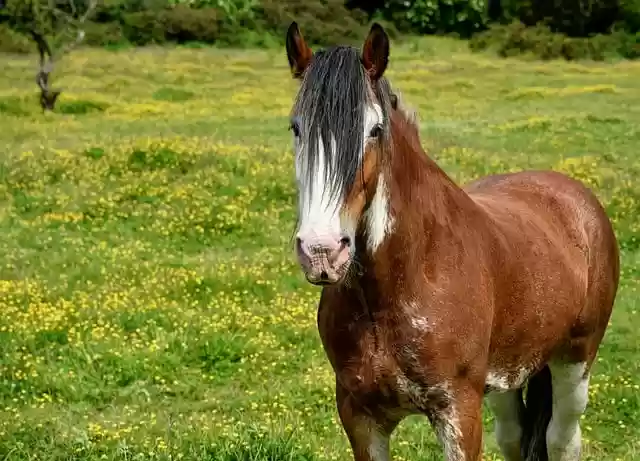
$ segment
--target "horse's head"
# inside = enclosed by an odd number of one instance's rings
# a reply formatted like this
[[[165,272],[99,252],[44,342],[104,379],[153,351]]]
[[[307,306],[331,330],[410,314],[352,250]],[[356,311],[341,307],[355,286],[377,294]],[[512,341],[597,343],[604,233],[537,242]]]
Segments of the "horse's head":
[[[377,216],[388,215],[387,210],[374,210],[386,206],[387,201],[378,197],[383,186],[380,175],[385,147],[389,145],[389,113],[391,93],[387,81],[382,76],[387,66],[389,51],[388,36],[380,25],[374,23],[365,41],[361,52],[351,47],[339,46],[313,53],[306,43],[296,23],[292,23],[287,33],[286,46],[288,58],[293,75],[302,81],[291,115],[291,130],[294,136],[296,177],[298,186],[298,226],[296,238],[296,250],[299,262],[308,281],[315,284],[333,284],[343,282],[355,255],[356,233],[362,230],[369,248],[376,248],[384,235],[386,223]]]

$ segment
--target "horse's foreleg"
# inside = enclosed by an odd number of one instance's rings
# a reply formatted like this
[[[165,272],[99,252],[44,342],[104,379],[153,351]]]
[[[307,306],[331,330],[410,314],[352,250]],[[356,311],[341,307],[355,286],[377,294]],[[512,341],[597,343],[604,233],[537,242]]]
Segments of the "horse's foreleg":
[[[588,399],[588,390],[589,374],[585,363],[568,364],[560,363],[549,363],[551,373],[552,387],[552,416],[546,434],[547,449],[549,461],[579,461],[581,453],[581,438],[580,419],[586,408]]]
[[[399,421],[393,421],[382,415],[378,415],[362,407],[338,385],[336,391],[336,400],[340,419],[352,448],[354,461],[390,461],[389,446],[390,435]]]
[[[482,453],[482,410],[483,392],[471,388],[461,387],[454,390],[449,402],[441,408],[431,412],[431,420],[437,436],[443,449],[446,461],[480,461]]]

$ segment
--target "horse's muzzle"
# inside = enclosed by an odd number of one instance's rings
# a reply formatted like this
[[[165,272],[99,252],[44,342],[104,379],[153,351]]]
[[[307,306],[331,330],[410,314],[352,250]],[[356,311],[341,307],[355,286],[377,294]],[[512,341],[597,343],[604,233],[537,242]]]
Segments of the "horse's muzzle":
[[[344,277],[348,269],[351,257],[351,243],[349,237],[343,237],[339,239],[321,236],[315,236],[308,239],[304,239],[299,236],[296,240],[296,253],[300,264],[304,272],[306,279],[311,283],[317,285],[330,285],[340,282]]]

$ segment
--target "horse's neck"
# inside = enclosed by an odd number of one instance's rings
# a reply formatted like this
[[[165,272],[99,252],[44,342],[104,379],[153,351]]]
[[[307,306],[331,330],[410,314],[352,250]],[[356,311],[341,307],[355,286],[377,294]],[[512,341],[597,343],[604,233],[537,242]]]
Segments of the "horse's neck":
[[[452,243],[468,242],[476,244],[483,239],[483,214],[464,190],[455,184],[437,164],[427,156],[420,145],[417,129],[401,120],[393,123],[394,147],[387,165],[383,169],[382,178],[386,196],[388,215],[388,229],[379,246],[372,249],[370,244],[360,258],[364,271],[364,282],[369,286],[378,282],[383,285],[392,277],[397,279],[418,269],[427,267],[445,252],[450,253]],[[379,222],[384,220],[379,216],[371,221]],[[376,231],[369,226],[368,232]],[[391,281],[392,286],[397,282]]]
[[[401,119],[391,125],[395,128],[394,147],[386,174],[389,187],[390,206],[396,225],[396,234],[409,233],[403,237],[410,237],[418,246],[425,240],[425,236],[431,235],[436,228],[447,228],[453,233],[468,232],[466,226],[470,220],[478,220],[478,207],[462,188],[457,185],[424,151],[421,145],[417,128],[405,119]]]

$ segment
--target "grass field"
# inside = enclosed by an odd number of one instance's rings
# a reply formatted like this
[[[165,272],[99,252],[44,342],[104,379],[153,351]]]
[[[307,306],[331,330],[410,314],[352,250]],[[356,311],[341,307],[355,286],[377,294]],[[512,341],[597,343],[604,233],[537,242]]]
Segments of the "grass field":
[[[319,290],[304,282],[291,250],[295,200],[288,114],[298,84],[289,77],[284,50],[260,51],[150,48],[115,52],[80,50],[61,63],[54,81],[66,89],[59,102],[60,114],[40,114],[34,82],[35,57],[0,56],[0,198],[0,460],[299,460],[352,459],[333,404],[333,377],[314,326]],[[640,63],[547,63],[497,59],[468,53],[460,43],[428,38],[392,48],[389,79],[420,112],[423,144],[444,169],[461,183],[488,173],[532,167],[559,169],[585,181],[596,190],[613,220],[622,249],[622,282],[612,320],[592,377],[590,405],[583,421],[586,461],[640,460]],[[394,436],[392,451],[397,460],[442,460],[427,420],[412,418],[404,422]],[[486,459],[498,460],[490,413],[486,411]]]

